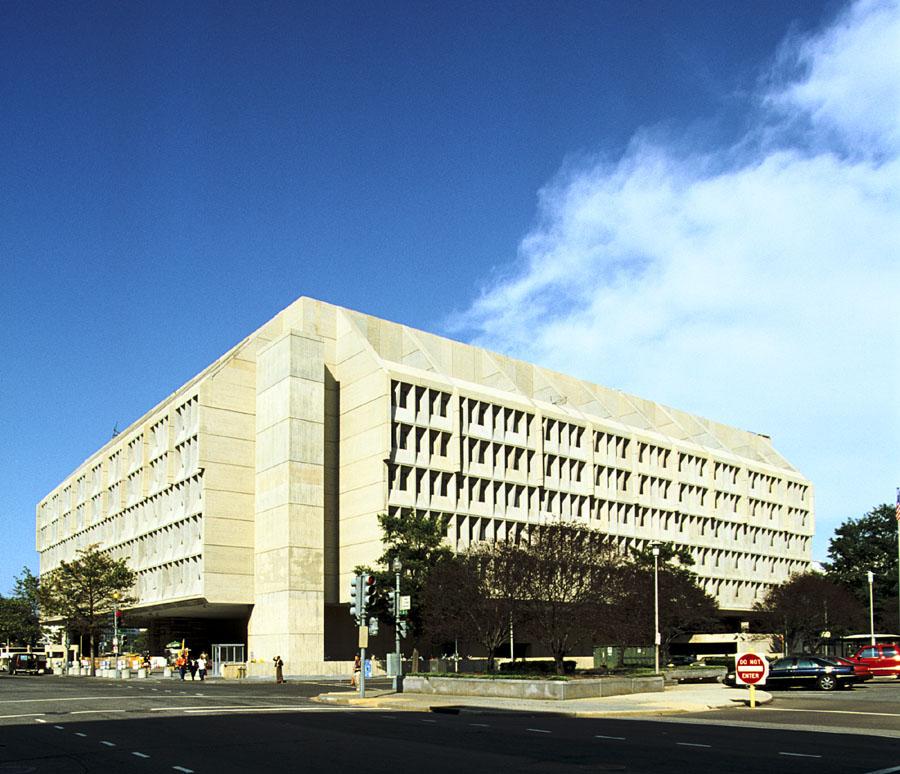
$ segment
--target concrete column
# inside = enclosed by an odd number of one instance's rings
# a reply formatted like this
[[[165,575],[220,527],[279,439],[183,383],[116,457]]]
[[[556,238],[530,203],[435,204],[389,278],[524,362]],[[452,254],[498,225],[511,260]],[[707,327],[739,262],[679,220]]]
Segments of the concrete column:
[[[269,662],[278,654],[284,661],[286,674],[318,672],[324,659],[324,350],[322,338],[290,330],[260,350],[257,355],[256,418],[255,572],[254,607],[249,624],[249,650],[253,657]]]

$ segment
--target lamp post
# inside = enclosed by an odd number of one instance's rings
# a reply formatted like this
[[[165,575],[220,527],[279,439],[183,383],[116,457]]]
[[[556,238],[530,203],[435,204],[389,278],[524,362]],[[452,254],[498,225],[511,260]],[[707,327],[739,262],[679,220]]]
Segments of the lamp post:
[[[113,652],[115,671],[115,678],[120,678],[118,652],[118,604],[119,594],[115,592],[112,594],[114,602],[113,619],[114,627],[113,648]]]
[[[659,675],[659,653],[661,638],[659,628],[659,600],[658,577],[658,563],[660,551],[658,544],[652,545],[652,552],[654,560],[654,631],[655,635],[654,639],[655,649],[655,674]]]
[[[868,584],[869,588],[870,636],[870,645],[875,646],[874,621],[873,586],[874,575],[872,571],[867,571]]]
[[[394,612],[395,630],[395,673],[393,679],[393,688],[395,692],[399,692],[402,682],[402,666],[400,646],[400,574],[402,570],[402,563],[398,557],[395,557],[392,563],[392,568],[395,574]]]

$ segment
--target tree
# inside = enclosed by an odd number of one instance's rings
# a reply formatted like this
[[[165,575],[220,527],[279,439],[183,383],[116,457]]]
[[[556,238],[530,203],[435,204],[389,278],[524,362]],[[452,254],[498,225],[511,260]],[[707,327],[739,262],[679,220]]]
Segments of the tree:
[[[898,577],[897,554],[898,526],[894,507],[888,504],[881,504],[858,519],[848,519],[836,529],[835,536],[830,539],[828,553],[830,561],[825,565],[828,578],[847,589],[868,607],[868,594],[867,571],[874,574],[873,590],[876,606],[877,624],[881,627],[895,629],[900,627],[898,619]]]
[[[128,567],[126,559],[113,559],[96,544],[78,551],[77,558],[70,562],[62,561],[59,566],[45,576],[40,586],[41,609],[45,616],[61,618],[65,623],[88,637],[93,675],[96,637],[103,625],[118,607],[126,607],[135,601],[130,592],[135,580],[135,573]]]
[[[521,584],[521,551],[512,541],[478,542],[459,555],[443,557],[429,572],[423,591],[423,630],[435,641],[470,638],[487,650],[488,671],[493,671],[496,652],[509,635],[510,622],[519,609],[516,596]]]
[[[603,627],[605,615],[615,608],[622,585],[621,569],[625,560],[605,539],[602,534],[576,523],[560,522],[534,527],[521,547],[521,573],[520,598],[527,625],[532,634],[553,656],[558,674],[564,674],[564,657],[580,644],[590,645],[595,633]]]
[[[41,640],[42,633],[39,621],[38,596],[38,580],[26,566],[16,579],[12,596],[8,598],[0,597],[0,639],[7,644],[17,643],[32,648]]]
[[[701,588],[694,572],[684,565],[693,561],[667,544],[660,544],[659,567],[658,571],[660,650],[662,661],[667,660],[669,647],[675,638],[686,633],[715,628],[718,624],[716,601]],[[632,553],[632,561],[622,569],[622,588],[618,603],[611,611],[595,641],[624,645],[654,643],[654,562],[650,549]]]
[[[402,509],[395,515],[383,513],[377,517],[383,533],[384,550],[379,560],[380,568],[357,567],[356,571],[367,571],[375,575],[380,597],[370,609],[378,616],[393,620],[392,610],[386,602],[384,593],[395,587],[395,575],[392,567],[395,558],[400,559],[402,566],[401,586],[403,594],[411,596],[411,609],[408,617],[414,638],[421,634],[423,617],[422,594],[429,573],[440,561],[453,555],[451,549],[444,544],[447,526],[447,518],[410,509]]]
[[[858,599],[845,589],[821,574],[808,572],[792,575],[785,583],[770,589],[763,600],[753,607],[763,620],[763,625],[785,637],[785,652],[792,653],[815,651],[819,649],[826,638],[822,636],[827,631],[831,637],[844,635],[859,627],[865,619],[865,612]]]

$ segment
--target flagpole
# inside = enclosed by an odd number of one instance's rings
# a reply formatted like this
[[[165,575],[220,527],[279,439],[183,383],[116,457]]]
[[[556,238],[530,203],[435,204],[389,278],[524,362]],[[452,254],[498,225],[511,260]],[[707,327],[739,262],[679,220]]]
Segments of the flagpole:
[[[896,511],[896,517],[898,533],[898,584],[897,588],[898,600],[898,632],[900,632],[900,488],[897,488]]]

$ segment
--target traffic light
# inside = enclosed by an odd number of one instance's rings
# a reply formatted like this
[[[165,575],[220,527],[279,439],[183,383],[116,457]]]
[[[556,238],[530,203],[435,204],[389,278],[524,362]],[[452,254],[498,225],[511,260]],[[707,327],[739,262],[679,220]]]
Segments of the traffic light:
[[[375,579],[374,575],[368,574],[364,574],[360,576],[362,588],[362,600],[361,604],[363,617],[367,609],[374,601],[374,597],[376,592]]]
[[[363,576],[355,576],[351,579],[350,596],[350,614],[356,619],[357,623],[361,624],[364,613],[364,605],[361,580]]]
[[[115,609],[115,615],[116,623],[118,627],[122,627],[124,623],[123,611],[119,609]]]

